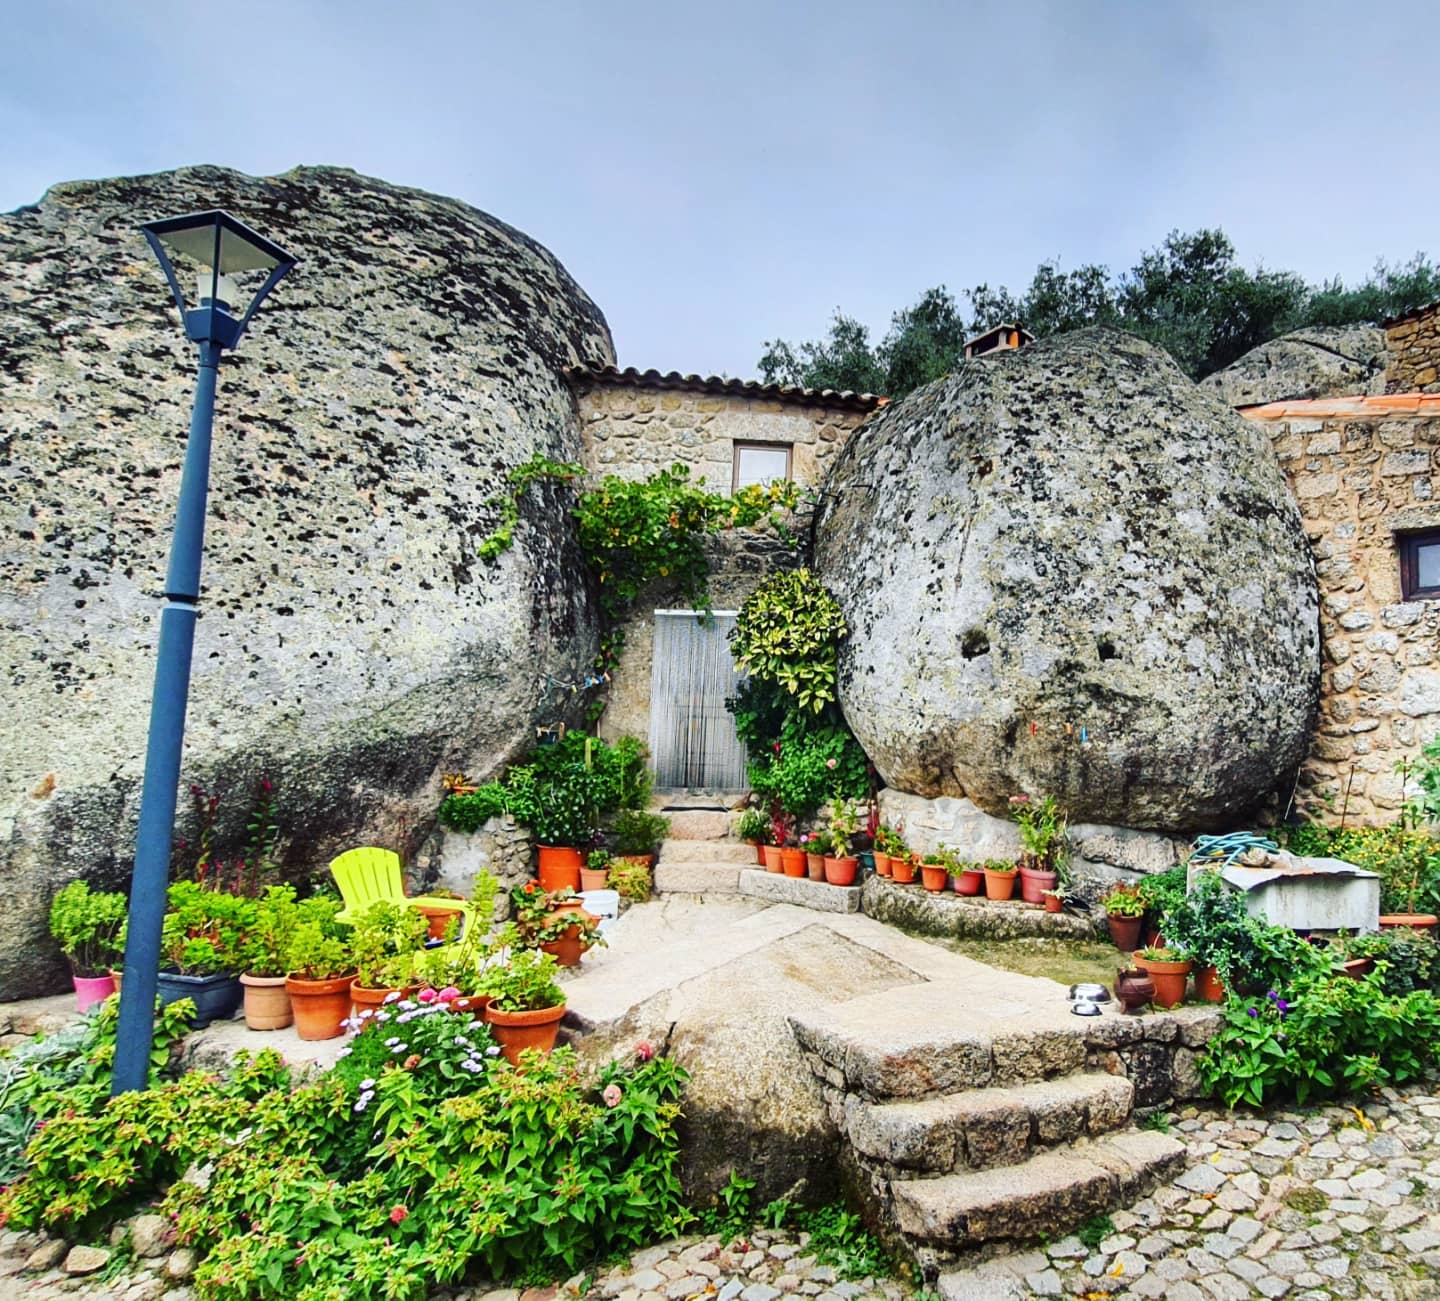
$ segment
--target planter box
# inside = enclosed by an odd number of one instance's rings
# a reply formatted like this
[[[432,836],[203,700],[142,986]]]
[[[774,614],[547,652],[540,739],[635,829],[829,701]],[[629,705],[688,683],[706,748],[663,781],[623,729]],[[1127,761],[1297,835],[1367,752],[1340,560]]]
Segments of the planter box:
[[[190,1023],[193,1028],[202,1028],[214,1021],[233,1017],[242,997],[242,988],[238,977],[226,974],[201,977],[161,971],[158,975],[157,990],[162,1006],[187,998],[194,1002],[196,1011]]]

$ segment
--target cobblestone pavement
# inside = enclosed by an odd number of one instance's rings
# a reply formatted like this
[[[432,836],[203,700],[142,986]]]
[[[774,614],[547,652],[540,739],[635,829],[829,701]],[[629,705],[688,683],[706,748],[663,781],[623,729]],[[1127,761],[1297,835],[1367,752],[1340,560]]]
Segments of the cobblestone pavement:
[[[1384,1301],[1440,1297],[1440,1087],[1440,1077],[1427,1086],[1437,1092],[1386,1093],[1358,1108],[1332,1105],[1256,1116],[1190,1107],[1172,1114],[1172,1132],[1187,1141],[1191,1163],[1180,1176],[1112,1219],[1114,1231],[1091,1251],[1073,1234],[1051,1244],[1002,1255],[943,1276],[938,1288],[945,1301],[1025,1301],[1036,1297],[1159,1298],[1169,1301],[1227,1301],[1258,1297],[1316,1301],[1343,1298]],[[600,1301],[773,1301],[787,1297],[813,1297],[820,1301],[901,1301],[915,1289],[894,1279],[843,1280],[807,1252],[808,1236],[765,1231],[728,1246],[713,1238],[689,1238],[642,1249],[626,1265],[552,1288],[441,1291],[435,1301],[570,1301],[584,1295]],[[185,1278],[194,1260],[132,1221],[131,1240],[154,1256],[136,1258],[108,1282],[65,1273],[65,1265],[96,1267],[96,1256],[73,1261],[65,1244],[11,1231],[0,1234],[0,1297],[49,1298],[191,1301]]]

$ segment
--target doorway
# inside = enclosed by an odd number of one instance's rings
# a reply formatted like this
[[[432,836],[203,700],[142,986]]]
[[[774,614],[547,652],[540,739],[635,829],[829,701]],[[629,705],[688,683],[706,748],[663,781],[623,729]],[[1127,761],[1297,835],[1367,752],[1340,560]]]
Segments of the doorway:
[[[655,612],[649,742],[658,790],[736,792],[746,789],[746,755],[725,702],[741,680],[730,652],[728,634],[735,625],[735,611],[716,612],[703,623],[694,610],[660,610]]]

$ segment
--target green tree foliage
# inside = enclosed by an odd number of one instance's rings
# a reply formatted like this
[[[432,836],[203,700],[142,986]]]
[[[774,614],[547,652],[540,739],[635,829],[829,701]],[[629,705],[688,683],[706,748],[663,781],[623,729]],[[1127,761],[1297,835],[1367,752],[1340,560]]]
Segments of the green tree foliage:
[[[1197,379],[1224,367],[1252,348],[1283,333],[1308,326],[1373,323],[1440,298],[1440,270],[1424,253],[1399,266],[1380,262],[1364,282],[1348,289],[1338,278],[1312,286],[1294,272],[1245,268],[1237,263],[1233,244],[1219,228],[1191,233],[1172,232],[1158,248],[1145,252],[1133,268],[1118,275],[1095,263],[1064,272],[1054,260],[1040,265],[1024,293],[980,283],[963,295],[969,306],[968,321],[956,297],[942,285],[926,291],[914,305],[894,314],[884,338],[872,345],[866,326],[837,309],[825,339],[794,344],[781,340],[768,341],[757,365],[766,382],[884,393],[896,398],[947,373],[963,355],[963,339],[1002,322],[1018,321],[1039,337],[1095,324],[1126,329],[1167,349],[1190,377]]]

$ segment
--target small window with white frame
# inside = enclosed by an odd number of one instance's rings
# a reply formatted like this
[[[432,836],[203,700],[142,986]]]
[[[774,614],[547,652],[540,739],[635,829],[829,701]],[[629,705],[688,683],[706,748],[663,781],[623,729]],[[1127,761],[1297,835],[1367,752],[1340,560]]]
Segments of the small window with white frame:
[[[754,485],[764,486],[772,482],[788,480],[791,476],[791,445],[782,443],[746,442],[737,441],[734,445],[734,456],[732,480],[732,493]]]
[[[1399,550],[1403,600],[1407,601],[1440,599],[1440,528],[1399,534],[1396,539]]]

